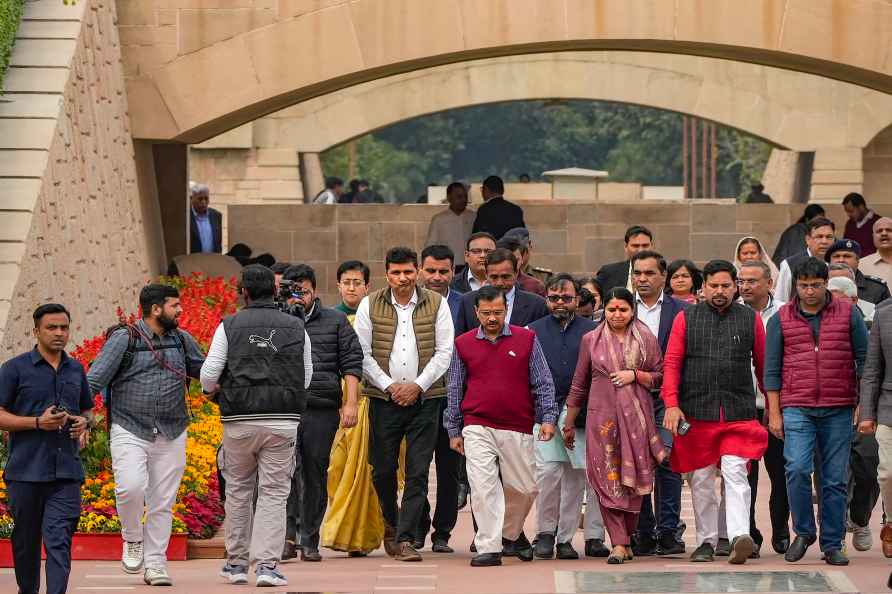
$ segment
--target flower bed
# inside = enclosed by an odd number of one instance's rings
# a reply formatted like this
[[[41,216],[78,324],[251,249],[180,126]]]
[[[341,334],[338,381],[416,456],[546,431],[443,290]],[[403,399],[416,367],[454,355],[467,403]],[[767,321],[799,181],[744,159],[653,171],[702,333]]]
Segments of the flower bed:
[[[223,522],[223,506],[219,497],[216,462],[216,450],[223,438],[218,407],[202,395],[198,382],[192,381],[187,398],[192,417],[187,433],[187,462],[174,509],[173,533],[196,538],[211,538]],[[77,532],[89,534],[120,532],[120,523],[115,506],[114,483],[102,395],[96,395],[94,413],[100,421],[82,455],[87,477],[82,487],[82,512]],[[197,275],[185,281],[170,279],[164,281],[179,286],[183,311],[178,323],[206,350],[222,317],[236,311],[237,294],[234,283],[218,279],[205,279]],[[71,354],[88,368],[95,359],[105,341],[104,334],[85,340]],[[9,538],[13,524],[6,505],[5,485],[0,478],[0,538]],[[125,317],[119,309],[119,317],[133,321],[135,316]],[[0,461],[7,458],[0,444]]]

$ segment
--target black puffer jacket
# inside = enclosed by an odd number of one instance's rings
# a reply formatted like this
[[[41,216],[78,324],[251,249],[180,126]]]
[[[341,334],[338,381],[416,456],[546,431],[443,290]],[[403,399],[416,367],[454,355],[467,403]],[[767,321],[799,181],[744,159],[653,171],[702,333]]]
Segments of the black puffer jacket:
[[[323,307],[317,298],[305,324],[306,331],[310,338],[313,363],[313,374],[308,393],[307,404],[308,408],[340,408],[342,396],[341,381],[344,375],[352,375],[362,380],[363,351],[357,336],[345,314],[334,309]]]

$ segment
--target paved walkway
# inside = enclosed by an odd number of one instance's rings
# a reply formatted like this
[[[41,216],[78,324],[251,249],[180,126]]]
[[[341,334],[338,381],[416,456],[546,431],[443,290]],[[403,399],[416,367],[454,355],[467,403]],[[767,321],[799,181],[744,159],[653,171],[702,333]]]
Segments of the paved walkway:
[[[267,591],[396,594],[412,593],[499,594],[531,594],[561,592],[820,592],[889,592],[886,586],[892,562],[883,558],[878,541],[879,505],[874,518],[875,547],[870,552],[857,552],[849,545],[850,567],[834,569],[821,561],[817,546],[813,546],[805,558],[797,564],[787,564],[766,545],[762,558],[740,566],[730,566],[724,559],[710,564],[692,564],[685,555],[678,558],[639,558],[621,566],[606,566],[604,559],[583,559],[576,561],[535,561],[529,564],[508,558],[500,568],[471,568],[468,563],[472,555],[468,550],[471,539],[471,519],[467,507],[459,516],[459,523],[451,543],[457,551],[454,555],[437,555],[425,550],[423,563],[401,563],[392,561],[380,550],[366,558],[350,559],[343,554],[325,550],[323,563],[291,562],[281,565],[290,585]],[[116,562],[75,562],[69,592],[146,592],[150,589],[142,583],[141,576],[124,575]],[[230,586],[216,575],[222,562],[215,560],[194,560],[169,564],[176,587],[162,591],[174,593],[203,594],[254,590],[254,586]],[[765,536],[769,537],[767,476],[763,472],[757,515]],[[685,535],[689,552],[693,550],[694,525],[690,505],[689,492],[686,487],[683,516],[689,528]],[[12,570],[0,570],[0,592],[16,592]],[[582,533],[578,532],[574,544],[578,550],[583,551]],[[532,537],[535,528],[529,521],[526,533]]]

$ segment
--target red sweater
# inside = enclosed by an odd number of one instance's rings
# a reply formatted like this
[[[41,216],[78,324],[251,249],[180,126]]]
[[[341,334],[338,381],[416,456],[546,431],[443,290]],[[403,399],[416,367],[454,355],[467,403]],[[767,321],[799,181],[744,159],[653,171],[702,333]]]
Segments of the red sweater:
[[[500,337],[496,343],[476,337],[476,328],[456,338],[455,348],[466,369],[466,386],[461,406],[465,426],[476,425],[531,434],[535,419],[534,397],[530,388],[530,360],[536,333],[524,328],[511,326],[511,336]]]

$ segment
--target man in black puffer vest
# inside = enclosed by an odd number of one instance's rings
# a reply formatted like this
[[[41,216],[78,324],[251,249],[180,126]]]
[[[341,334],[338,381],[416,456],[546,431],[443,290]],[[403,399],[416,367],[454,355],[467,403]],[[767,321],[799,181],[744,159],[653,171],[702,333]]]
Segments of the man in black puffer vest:
[[[360,382],[362,375],[363,352],[357,337],[345,314],[334,309],[323,307],[316,295],[316,279],[314,270],[308,265],[289,266],[282,278],[295,284],[290,303],[300,303],[304,308],[306,330],[311,340],[314,371],[307,399],[307,406],[297,432],[296,459],[297,464],[288,501],[286,541],[282,559],[295,558],[298,532],[302,561],[322,561],[319,552],[320,529],[327,506],[327,473],[332,445],[339,425],[349,428],[356,425]],[[346,385],[346,398],[342,405],[342,379]]]
[[[285,586],[288,582],[277,568],[285,541],[285,511],[294,465],[295,435],[306,405],[306,390],[313,376],[311,344],[301,319],[279,311],[273,300],[275,283],[273,271],[261,265],[250,265],[243,268],[240,289],[247,306],[236,314],[223,320],[214,335],[209,352],[201,371],[202,388],[209,393],[219,391],[218,399],[223,427],[223,473],[226,483],[226,539],[227,561],[220,574],[234,584],[246,583],[250,558],[256,560],[256,586]],[[256,512],[251,512],[255,486],[257,490]]]

